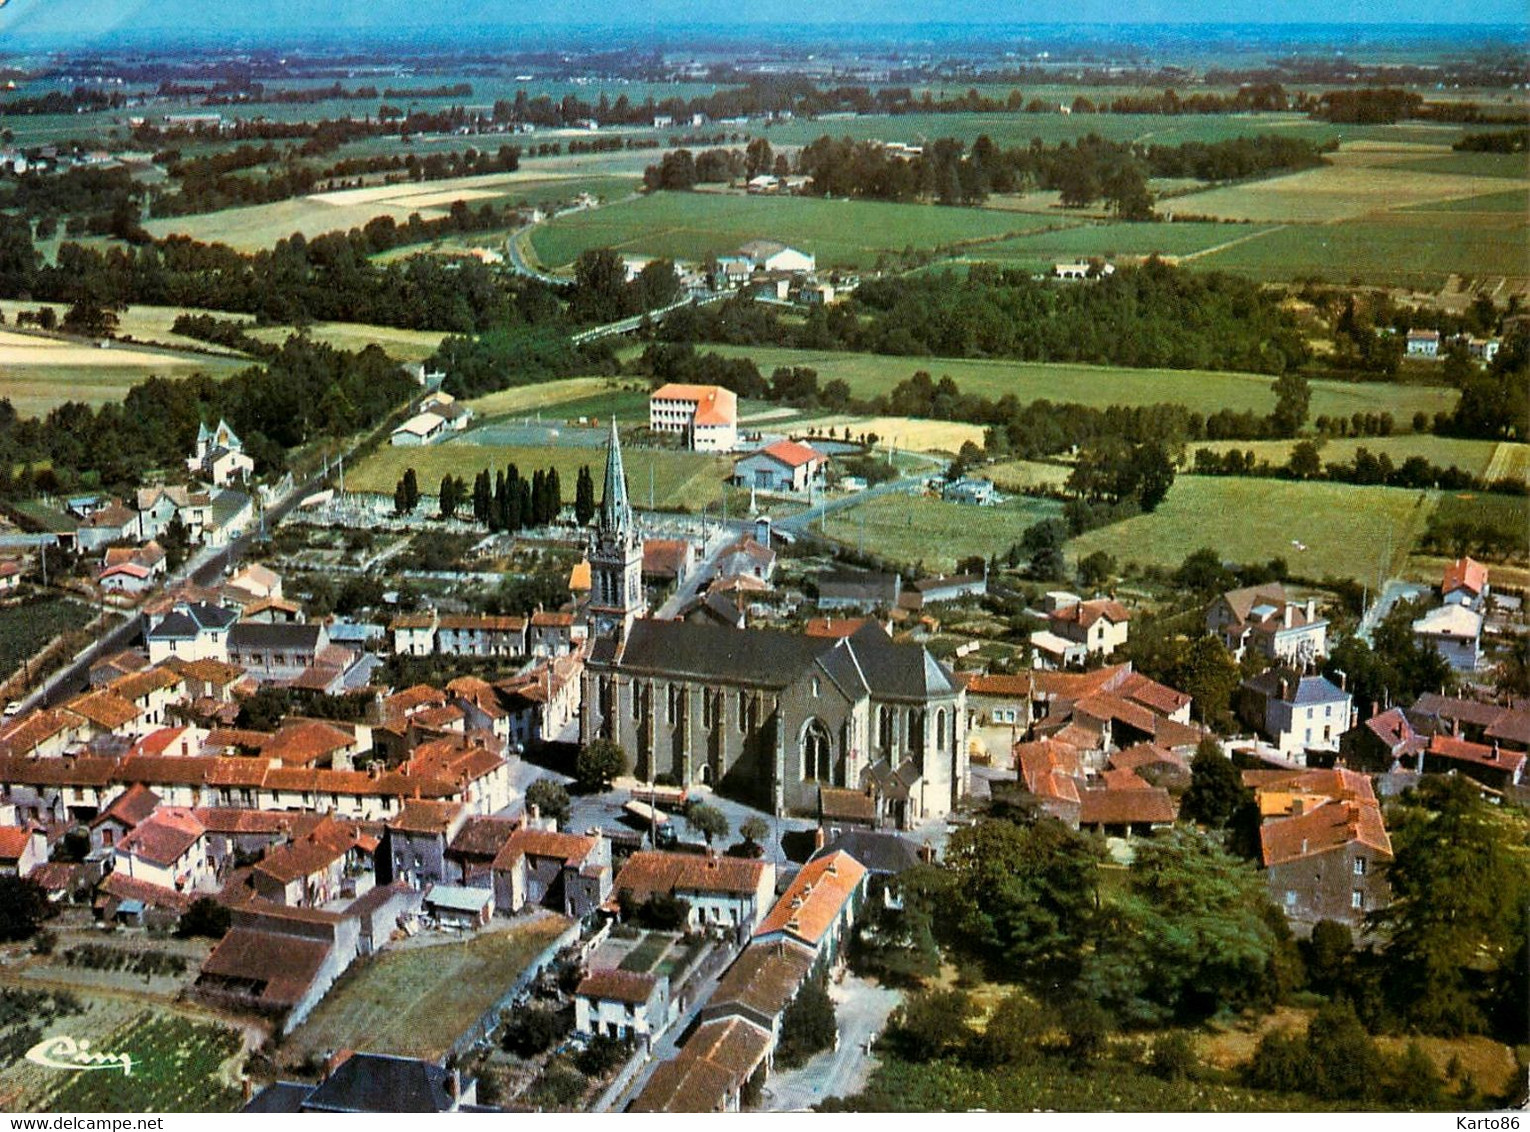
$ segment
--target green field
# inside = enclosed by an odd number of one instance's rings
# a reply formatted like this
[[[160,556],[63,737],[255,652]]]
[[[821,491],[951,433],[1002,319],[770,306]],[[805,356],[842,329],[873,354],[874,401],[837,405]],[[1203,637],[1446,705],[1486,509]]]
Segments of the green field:
[[[306,328],[307,336],[317,341],[348,351],[359,351],[370,345],[378,345],[391,357],[404,362],[423,361],[435,353],[445,335],[441,332],[409,330],[366,324],[335,322],[318,322]],[[280,344],[295,332],[292,327],[277,327],[251,328],[251,336],[266,342]]]
[[[610,247],[624,252],[697,261],[712,256],[732,254],[745,242],[758,238],[778,240],[815,255],[820,269],[832,266],[871,267],[882,254],[896,254],[908,247],[925,250],[1031,232],[1061,221],[1051,218],[988,210],[799,197],[769,197],[706,193],[660,193],[558,218],[533,230],[532,243],[537,259],[552,268],[567,265],[588,248]]]
[[[223,243],[242,251],[258,251],[300,231],[306,238],[363,226],[374,217],[389,216],[401,224],[414,212],[429,220],[448,214],[451,203],[459,198],[475,208],[486,202],[501,206],[527,200],[535,203],[571,199],[586,188],[586,177],[575,172],[556,173],[549,169],[523,169],[515,172],[388,185],[313,194],[272,203],[227,209],[212,213],[150,220],[145,227],[158,237],[177,232],[201,241]],[[632,181],[599,175],[589,192],[625,194]]]
[[[311,1053],[347,1049],[437,1060],[511,987],[528,966],[569,924],[561,916],[547,915],[520,926],[480,932],[466,941],[393,949],[357,962],[283,1046],[294,1062]]]
[[[1406,434],[1386,437],[1331,438],[1318,445],[1322,462],[1351,463],[1358,448],[1365,448],[1375,455],[1386,454],[1396,466],[1412,456],[1419,456],[1442,468],[1457,467],[1474,475],[1485,475],[1496,459],[1501,462],[1503,476],[1524,475],[1530,445],[1441,437],[1425,434]],[[1257,458],[1278,466],[1285,464],[1296,441],[1274,440],[1270,441],[1221,441],[1189,444],[1188,453],[1191,457],[1196,449],[1207,448],[1220,452],[1235,450],[1242,452],[1253,451]]]
[[[1072,561],[1102,549],[1121,562],[1174,568],[1198,548],[1211,547],[1226,561],[1263,563],[1278,556],[1285,559],[1294,575],[1316,578],[1340,576],[1374,585],[1378,576],[1391,577],[1400,568],[1434,504],[1428,493],[1400,489],[1264,479],[1180,476],[1157,511],[1087,533],[1067,544]]]
[[[1062,504],[1052,500],[1018,498],[997,506],[981,507],[948,503],[935,498],[888,494],[828,515],[825,534],[833,540],[926,572],[954,570],[961,557],[1003,555],[1030,525],[1061,514]],[[816,534],[821,528],[816,521],[811,528]]]
[[[1529,273],[1524,215],[1506,212],[1408,211],[1381,213],[1373,218],[1320,225],[1296,225],[1274,229],[1253,240],[1207,254],[1196,261],[1200,267],[1230,271],[1269,281],[1314,278],[1339,285],[1357,280],[1373,284],[1438,290],[1450,274],[1522,277]]]
[[[950,375],[962,391],[995,399],[1011,393],[1022,403],[1044,398],[1057,402],[1074,402],[1097,407],[1175,403],[1209,414],[1223,408],[1264,413],[1273,409],[1272,378],[1264,375],[1180,370],[1132,369],[1085,365],[889,356],[845,352],[798,350],[770,347],[705,345],[698,350],[752,358],[764,376],[780,366],[807,366],[818,371],[820,385],[837,378],[848,382],[855,397],[866,398],[890,392],[896,384],[922,369],[936,378]],[[1443,387],[1326,381],[1311,381],[1311,415],[1350,416],[1355,412],[1391,412],[1398,421],[1408,421],[1417,410],[1432,414],[1453,408],[1457,392]]]
[[[1091,257],[1116,258],[1149,256],[1180,257],[1204,253],[1225,243],[1258,235],[1268,230],[1268,226],[1231,223],[1186,222],[1182,223],[1099,223],[1033,234],[982,246],[963,258],[1043,270],[1055,262]],[[1173,200],[1161,201],[1160,210],[1172,209]]]
[[[513,462],[527,478],[537,469],[557,467],[565,503],[573,502],[579,467],[587,464],[598,480],[604,463],[604,448],[583,447],[474,445],[458,441],[426,447],[383,447],[347,473],[347,490],[391,494],[406,468],[414,468],[423,494],[434,495],[443,476],[450,473],[471,483],[478,471],[487,468],[497,472]],[[732,460],[688,452],[624,447],[624,462],[635,503],[646,504],[652,468],[655,506],[660,509],[693,511],[720,500],[723,485],[732,468]]]
[[[22,667],[23,662],[34,655],[60,634],[85,627],[94,614],[90,608],[78,602],[54,597],[28,601],[21,605],[0,609],[0,680],[6,679]]]
[[[1070,473],[1070,467],[1034,461],[1017,460],[998,463],[982,468],[978,474],[988,477],[1003,491],[1023,491],[1037,488],[1062,487]]]

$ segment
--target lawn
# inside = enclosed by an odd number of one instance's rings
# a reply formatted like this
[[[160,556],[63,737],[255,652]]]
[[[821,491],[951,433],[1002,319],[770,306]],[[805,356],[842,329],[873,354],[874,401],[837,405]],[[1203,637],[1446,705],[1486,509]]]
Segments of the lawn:
[[[1195,550],[1213,547],[1225,561],[1262,563],[1276,557],[1285,558],[1293,574],[1309,578],[1346,577],[1374,586],[1378,576],[1391,577],[1404,561],[1434,504],[1428,493],[1401,489],[1263,479],[1180,476],[1157,511],[1087,533],[1067,544],[1068,557],[1075,560],[1102,549],[1120,562],[1174,568]]]
[[[926,572],[954,570],[959,559],[975,555],[1002,555],[1019,540],[1027,526],[1061,514],[1060,502],[1020,497],[997,506],[983,507],[947,503],[935,498],[888,494],[828,515],[826,536],[847,546],[875,553],[899,564],[919,567]],[[819,533],[820,524],[815,521],[812,530]]]
[[[0,1065],[0,1109],[10,1112],[232,1112],[242,1103],[234,1061],[243,1047],[240,1031],[198,1015],[80,989],[74,992],[75,1012],[45,1009],[41,1017],[29,1018],[19,1029],[0,1024],[8,1057]],[[133,1060],[130,1075],[114,1071],[81,1072],[55,1069],[22,1060],[21,1053],[43,1037],[67,1036],[103,1053],[125,1053]],[[0,997],[8,1007],[21,996],[36,993],[18,988],[0,988]]]
[[[1499,469],[1494,476],[1526,475],[1530,445],[1441,437],[1425,434],[1405,434],[1386,437],[1334,438],[1318,443],[1322,462],[1351,463],[1357,449],[1362,447],[1377,455],[1386,454],[1396,466],[1411,456],[1421,456],[1436,466],[1447,468],[1455,466],[1474,475],[1482,476],[1496,463]],[[1219,441],[1187,445],[1189,457],[1198,449],[1253,451],[1257,458],[1278,466],[1286,463],[1295,440]]]
[[[434,495],[443,476],[450,473],[471,483],[480,469],[502,470],[514,462],[524,477],[539,469],[557,467],[565,503],[573,502],[579,468],[587,464],[598,481],[606,459],[602,448],[564,446],[477,445],[458,441],[423,448],[381,447],[347,474],[347,490],[391,494],[406,468],[414,467],[422,494]],[[632,497],[639,506],[648,503],[651,468],[655,505],[658,509],[691,511],[716,502],[732,466],[730,459],[687,452],[627,447],[622,451]]]
[[[1022,403],[1044,398],[1057,402],[1075,402],[1098,407],[1176,403],[1207,414],[1222,408],[1267,413],[1273,408],[1272,377],[1254,374],[1158,369],[1132,369],[1074,364],[891,356],[845,352],[796,350],[771,347],[705,345],[697,349],[753,359],[762,374],[769,375],[777,366],[807,366],[818,371],[820,386],[836,378],[846,381],[855,397],[866,398],[885,393],[920,369],[937,377],[951,375],[963,392],[996,399],[1011,393]],[[1312,381],[1311,415],[1350,416],[1355,412],[1391,412],[1398,421],[1408,421],[1417,410],[1432,414],[1452,409],[1457,393],[1444,387],[1325,381]]]
[[[449,1051],[454,1042],[509,990],[531,962],[569,925],[561,916],[548,915],[525,924],[481,932],[467,941],[397,948],[358,962],[336,985],[310,1017],[285,1043],[285,1052],[294,1063],[311,1053],[348,1049],[437,1060]]]
[[[532,245],[538,260],[552,268],[567,265],[586,249],[606,247],[630,253],[699,261],[711,256],[734,254],[743,243],[758,238],[778,240],[815,255],[820,269],[832,266],[872,267],[883,254],[897,254],[910,247],[923,250],[1001,238],[1044,229],[1059,219],[979,209],[798,197],[769,197],[708,193],[660,193],[558,218],[533,230]]]
[[[80,603],[59,598],[49,597],[0,610],[0,680],[6,679],[59,634],[82,628],[93,617],[93,611]]]
[[[1003,491],[1021,491],[1041,487],[1058,487],[1065,483],[1071,471],[1069,467],[1041,462],[1017,460],[998,463],[982,469],[977,474],[987,476]]]

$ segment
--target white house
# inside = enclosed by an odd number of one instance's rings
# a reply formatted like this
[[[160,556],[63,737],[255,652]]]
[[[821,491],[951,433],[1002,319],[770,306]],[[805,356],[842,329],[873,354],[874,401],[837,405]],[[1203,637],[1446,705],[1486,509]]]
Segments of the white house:
[[[1313,599],[1302,603],[1290,601],[1281,583],[1270,583],[1226,592],[1213,601],[1206,610],[1205,625],[1207,634],[1220,637],[1235,658],[1241,660],[1246,649],[1252,648],[1254,652],[1273,662],[1304,664],[1326,656],[1326,633],[1328,622],[1319,616]]]
[[[680,434],[687,437],[691,448],[697,451],[731,451],[737,444],[737,399],[733,391],[718,386],[669,383],[656,390],[650,397],[650,431]]]
[[[113,871],[143,882],[183,892],[208,890],[216,886],[216,872],[207,850],[206,829],[190,808],[162,807],[135,828],[116,846]]]
[[[1478,665],[1483,617],[1481,613],[1465,604],[1449,603],[1431,611],[1421,618],[1412,622],[1412,631],[1420,641],[1433,647],[1454,669],[1472,672]]]
[[[669,1020],[669,979],[663,975],[618,969],[592,971],[581,980],[575,991],[575,1030],[581,1034],[627,1040],[642,1039],[648,1042],[667,1027]]]
[[[1306,750],[1338,751],[1340,736],[1351,727],[1351,696],[1322,675],[1302,675],[1291,669],[1276,667],[1243,682],[1240,689],[1239,708],[1243,719],[1274,744],[1282,754],[1302,759]]]
[[[1462,605],[1481,612],[1490,591],[1488,567],[1468,557],[1464,557],[1454,561],[1445,570],[1442,578],[1441,597],[1446,604]]]
[[[175,656],[183,660],[213,659],[226,662],[228,658],[228,637],[230,629],[237,619],[237,614],[224,608],[206,603],[179,602],[145,633],[150,663],[158,664]]]
[[[739,486],[771,491],[800,492],[808,489],[810,483],[820,479],[828,458],[809,446],[790,440],[780,440],[738,460],[734,466],[733,482]]]
[[[1406,356],[1417,357],[1435,358],[1439,356],[1440,336],[1438,330],[1411,330],[1406,334],[1405,345]]]
[[[141,594],[154,587],[156,578],[148,568],[134,562],[123,562],[105,568],[98,577],[98,584],[105,591],[135,595]]]
[[[717,925],[746,933],[753,931],[773,903],[776,878],[775,865],[759,860],[657,851],[641,851],[633,854],[622,868],[615,881],[615,892],[640,905],[658,895],[683,899],[689,906],[687,924],[692,930]],[[634,795],[641,799],[641,791],[634,790]]]

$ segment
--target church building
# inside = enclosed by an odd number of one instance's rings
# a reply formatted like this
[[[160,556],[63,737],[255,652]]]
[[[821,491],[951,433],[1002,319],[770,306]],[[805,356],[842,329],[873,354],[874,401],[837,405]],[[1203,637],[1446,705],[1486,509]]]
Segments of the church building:
[[[592,643],[585,669],[580,735],[582,744],[609,738],[622,746],[643,781],[666,775],[682,785],[703,785],[780,815],[818,813],[822,788],[869,793],[880,822],[903,828],[950,812],[966,791],[968,775],[965,690],[921,644],[893,642],[874,622],[846,638],[821,638],[790,631],[754,630],[647,618],[641,578],[641,542],[628,501],[619,445],[613,424],[602,502],[590,550],[592,591],[589,608]]]

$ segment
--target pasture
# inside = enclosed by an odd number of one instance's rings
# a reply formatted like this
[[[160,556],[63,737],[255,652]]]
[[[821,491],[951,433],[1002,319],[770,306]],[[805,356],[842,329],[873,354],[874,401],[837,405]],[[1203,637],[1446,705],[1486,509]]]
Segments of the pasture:
[[[412,943],[360,960],[337,983],[304,1024],[289,1036],[283,1053],[294,1065],[310,1054],[346,1049],[438,1060],[514,983],[532,962],[569,924],[563,917],[547,914],[530,921],[500,922],[464,941]]]
[[[318,322],[307,326],[305,333],[310,339],[349,351],[359,351],[370,345],[378,345],[391,357],[402,362],[421,362],[433,355],[446,335],[439,331],[419,331],[367,324],[343,322]],[[295,332],[291,326],[271,326],[250,328],[251,335],[259,340],[279,345]]]
[[[801,197],[771,197],[736,194],[671,192],[659,193],[561,217],[535,228],[530,239],[539,262],[553,269],[573,262],[584,250],[605,247],[628,253],[697,261],[733,253],[752,238],[774,239],[815,255],[820,269],[832,266],[873,267],[880,256],[900,254],[905,248],[926,250],[1018,235],[1047,227],[1055,219],[991,210]]]
[[[1087,533],[1067,543],[1068,557],[1074,561],[1101,549],[1120,561],[1173,569],[1198,548],[1211,547],[1225,560],[1262,563],[1278,556],[1285,559],[1294,575],[1311,578],[1344,577],[1374,586],[1378,577],[1392,577],[1401,566],[1435,503],[1430,493],[1399,489],[1263,479],[1180,476],[1157,511]]]
[[[120,400],[131,386],[152,376],[187,377],[200,372],[221,378],[246,367],[249,360],[230,356],[192,354],[158,349],[115,345],[103,349],[85,340],[64,339],[41,334],[0,330],[0,396],[7,397],[21,416],[40,416],[70,400],[95,406]]]
[[[989,477],[1001,491],[1018,492],[1043,488],[1060,488],[1066,482],[1071,470],[1068,466],[1032,461],[1017,460],[997,463],[976,470],[973,474]]]
[[[426,447],[382,447],[365,458],[356,468],[347,470],[347,490],[391,495],[407,467],[415,469],[422,494],[434,496],[444,475],[453,474],[471,483],[480,470],[502,471],[512,462],[524,477],[530,477],[536,469],[557,468],[565,504],[573,502],[579,468],[587,464],[598,482],[604,465],[603,447],[496,445],[467,444],[460,440]],[[663,510],[695,511],[720,499],[724,481],[731,472],[731,459],[695,453],[624,446],[623,456],[633,501],[646,506],[652,482],[654,507]]]
[[[226,209],[211,213],[153,219],[144,226],[157,237],[180,233],[200,241],[222,243],[245,252],[271,248],[277,241],[299,233],[310,239],[321,234],[361,227],[374,218],[388,216],[401,223],[417,212],[426,220],[448,215],[452,202],[509,204],[527,200],[534,203],[571,199],[586,188],[580,173],[523,169],[512,172],[323,192],[272,203]],[[629,182],[602,177],[591,191],[622,192]]]
[[[1420,456],[1437,466],[1447,468],[1454,466],[1472,474],[1493,479],[1517,475],[1523,478],[1530,467],[1530,445],[1433,436],[1429,434],[1404,434],[1385,437],[1346,437],[1318,441],[1320,459],[1325,463],[1351,463],[1357,450],[1363,447],[1378,456],[1385,454],[1396,466],[1412,456]],[[1187,446],[1187,456],[1192,458],[1195,450],[1205,447],[1220,452],[1231,450],[1254,453],[1257,459],[1279,466],[1287,463],[1295,440],[1272,440],[1268,441],[1231,441],[1193,442]]]
[[[1265,225],[1202,222],[1152,223],[1104,222],[1056,229],[994,243],[977,248],[962,258],[1036,270],[1050,269],[1051,264],[1095,256],[1110,260],[1157,255],[1170,260],[1203,255],[1230,242],[1258,236],[1270,229]],[[1173,211],[1174,198],[1160,201],[1160,211]]]
[[[824,532],[832,540],[926,572],[954,570],[960,558],[1003,554],[1020,539],[1026,527],[1061,514],[1062,504],[1052,500],[1019,497],[996,506],[984,507],[947,503],[935,497],[885,494],[828,515]],[[815,520],[811,529],[818,534],[821,524]]]
[[[963,392],[995,399],[1011,393],[1022,403],[1043,399],[1097,406],[1177,403],[1208,415],[1222,408],[1267,413],[1273,408],[1272,377],[1254,374],[1160,369],[1133,369],[1075,364],[894,356],[832,351],[800,350],[770,347],[703,345],[697,351],[751,358],[765,377],[781,366],[804,366],[817,370],[820,386],[835,378],[846,381],[855,397],[863,399],[889,393],[895,385],[923,369],[937,379],[949,375]],[[1458,394],[1444,387],[1326,381],[1311,381],[1311,415],[1350,416],[1356,412],[1391,412],[1398,421],[1408,421],[1416,411],[1450,411]]]

